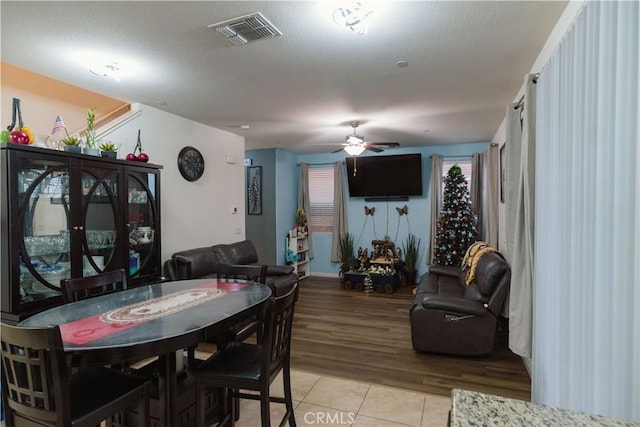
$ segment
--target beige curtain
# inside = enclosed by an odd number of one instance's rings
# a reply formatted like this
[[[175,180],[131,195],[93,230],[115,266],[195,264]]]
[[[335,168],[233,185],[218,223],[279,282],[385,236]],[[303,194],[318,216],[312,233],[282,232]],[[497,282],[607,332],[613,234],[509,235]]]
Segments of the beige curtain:
[[[484,237],[485,236],[483,224],[484,218],[484,199],[485,193],[483,190],[485,186],[483,177],[484,173],[484,164],[483,155],[480,153],[476,153],[472,155],[471,176],[471,183],[470,194],[473,210],[476,214],[477,220],[478,240],[485,240]]]
[[[471,196],[474,208],[478,216],[478,225],[479,239],[487,242],[491,247],[498,247],[498,217],[499,195],[499,152],[497,144],[491,144],[486,152],[474,154],[472,158],[472,173]]]
[[[340,262],[340,241],[341,237],[345,236],[348,230],[346,207],[346,198],[344,188],[343,167],[341,162],[337,161],[334,165],[334,220],[332,234],[332,245],[331,262]]]
[[[307,216],[307,221],[309,222],[310,209],[309,186],[309,165],[303,162],[300,166],[299,194],[298,201],[298,207],[302,207],[304,211]],[[312,259],[314,258],[311,227],[309,225],[308,230],[308,236],[309,258]]]
[[[429,265],[433,264],[434,251],[437,233],[437,220],[441,209],[442,201],[441,193],[443,172],[443,156],[438,154],[431,155],[430,199],[431,197],[430,218],[431,223],[430,230],[430,238],[429,247],[427,253],[426,263]]]
[[[525,92],[523,105],[517,109],[515,103],[507,109],[507,163],[506,228],[507,252],[512,271],[509,304],[509,347],[515,353],[526,358],[531,358],[532,348],[532,331],[534,247],[535,183],[535,125],[536,103],[535,76],[527,75],[525,79]]]

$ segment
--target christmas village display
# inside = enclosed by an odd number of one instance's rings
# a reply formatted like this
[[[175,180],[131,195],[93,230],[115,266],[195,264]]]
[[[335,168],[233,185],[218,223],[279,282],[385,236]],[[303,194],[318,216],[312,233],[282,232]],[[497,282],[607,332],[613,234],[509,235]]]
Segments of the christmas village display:
[[[396,247],[392,241],[386,240],[374,240],[372,243],[373,249],[370,254],[368,248],[358,247],[357,256],[344,264],[341,270],[344,288],[368,292],[374,292],[391,294],[400,286],[400,276],[404,263],[401,259],[401,249]],[[347,246],[351,245],[351,251],[353,255],[353,237],[347,233],[341,244],[341,250],[344,242]],[[344,253],[348,255],[348,247]]]

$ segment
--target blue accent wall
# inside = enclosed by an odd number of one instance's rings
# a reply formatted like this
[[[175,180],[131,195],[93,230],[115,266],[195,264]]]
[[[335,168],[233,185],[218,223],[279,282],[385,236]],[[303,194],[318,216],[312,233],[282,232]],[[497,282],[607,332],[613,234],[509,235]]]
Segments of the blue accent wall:
[[[421,240],[418,268],[418,277],[427,270],[426,253],[430,235],[430,196],[429,192],[431,168],[430,155],[435,154],[446,156],[471,156],[475,153],[486,152],[489,143],[476,143],[414,148],[403,148],[388,150],[383,155],[388,155],[418,153],[422,155],[422,164],[423,196],[410,197],[408,201],[385,202],[365,202],[364,198],[352,198],[347,195],[348,231],[354,235],[355,246],[372,250],[371,240],[383,240],[386,234],[400,248],[410,231]],[[339,263],[332,263],[330,259],[331,253],[331,233],[313,233],[314,258],[310,265],[311,274],[333,274],[337,275],[340,267]],[[344,163],[345,153],[341,153],[297,155],[297,163],[308,163],[312,168],[314,164],[324,164],[325,168],[336,161]],[[406,204],[408,208],[408,215],[399,216],[396,208]],[[376,208],[373,216],[365,216],[364,206]],[[348,193],[345,168],[345,189]],[[362,155],[372,155],[366,152]]]
[[[446,156],[467,156],[486,151],[488,143],[476,143],[387,150],[383,155],[418,153],[422,155],[422,165],[423,195],[410,197],[408,201],[385,202],[365,202],[363,198],[347,198],[348,231],[354,236],[356,246],[372,250],[371,240],[383,240],[386,234],[400,248],[410,231],[421,240],[418,268],[418,277],[427,270],[426,255],[427,247],[430,237],[430,196],[429,192],[431,168],[430,155],[435,154]],[[345,153],[312,154],[298,155],[280,149],[246,150],[245,158],[254,159],[254,165],[263,166],[263,215],[246,215],[246,238],[253,241],[257,249],[260,262],[267,264],[284,264],[287,232],[293,227],[297,207],[299,170],[298,164],[307,163],[311,166],[319,164],[328,166],[337,161],[344,163]],[[332,233],[313,233],[314,257],[311,262],[311,274],[337,275],[340,267],[339,263],[330,262]],[[396,209],[406,204],[408,208],[408,215],[399,216]],[[364,206],[376,208],[373,216],[365,216]],[[344,168],[345,190],[349,192]],[[362,155],[376,155],[366,152]]]
[[[258,258],[260,263],[273,265],[278,264],[285,264],[286,236],[288,231],[293,226],[297,204],[297,185],[298,173],[296,165],[297,158],[295,154],[284,150],[276,149],[263,149],[245,151],[245,158],[253,159],[253,166],[262,166],[263,180],[262,209],[262,215],[246,215],[246,238],[253,241],[258,253]],[[246,202],[246,184],[245,186],[245,204]]]

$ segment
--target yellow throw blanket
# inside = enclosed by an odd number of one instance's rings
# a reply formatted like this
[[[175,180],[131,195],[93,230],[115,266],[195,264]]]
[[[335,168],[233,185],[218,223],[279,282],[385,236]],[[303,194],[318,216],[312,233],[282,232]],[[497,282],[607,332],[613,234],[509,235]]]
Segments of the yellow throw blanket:
[[[497,249],[490,247],[485,241],[477,241],[468,248],[462,263],[461,267],[465,274],[465,283],[468,287],[474,280],[478,262],[483,255],[487,253],[494,252],[498,253],[498,255],[502,256]]]

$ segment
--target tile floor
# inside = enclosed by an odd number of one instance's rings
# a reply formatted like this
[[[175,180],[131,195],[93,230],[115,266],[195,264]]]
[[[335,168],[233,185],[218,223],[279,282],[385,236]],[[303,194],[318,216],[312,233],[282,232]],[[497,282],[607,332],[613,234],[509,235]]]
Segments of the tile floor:
[[[370,384],[298,371],[292,371],[292,391],[296,423],[299,427],[310,426],[388,427],[408,426],[419,427],[446,426],[451,402],[450,398],[426,394],[389,387]],[[241,400],[240,417],[236,427],[255,427],[260,425],[260,410],[258,401],[248,400]],[[284,405],[271,403],[271,425],[277,425],[284,414]],[[272,382],[271,395],[283,396],[281,375]],[[0,427],[4,427],[4,421],[0,421]]]
[[[450,398],[359,382],[298,371],[292,371],[292,392],[294,403],[295,418],[298,426],[342,426],[365,427],[383,427],[410,426],[419,427],[446,426],[451,402]],[[260,425],[260,416],[259,401],[241,400],[240,417],[236,427],[254,427]],[[271,415],[272,425],[277,425],[284,414],[284,404],[271,404]],[[272,383],[272,395],[283,396],[281,376]]]

